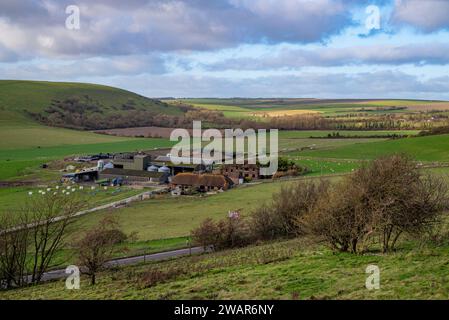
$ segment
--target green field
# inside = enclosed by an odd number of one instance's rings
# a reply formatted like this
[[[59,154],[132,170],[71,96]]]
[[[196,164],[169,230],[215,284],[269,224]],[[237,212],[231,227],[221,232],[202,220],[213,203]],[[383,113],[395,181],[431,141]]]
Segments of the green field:
[[[319,139],[309,138],[303,138],[299,139],[295,138],[291,139],[284,139],[280,138],[278,144],[279,142],[279,152],[286,152],[294,150],[310,149],[315,150],[333,149],[345,146],[364,144],[368,145],[371,143],[381,141],[385,139],[367,138],[357,138],[335,139],[329,139],[323,138]]]
[[[76,193],[86,199],[86,204],[89,208],[124,199],[143,192],[142,190],[127,188],[129,187],[109,187],[106,189],[96,187],[94,191],[87,187],[82,190],[81,191],[77,185],[70,185],[71,188],[74,188]],[[46,187],[38,188],[40,187],[11,187],[9,188],[0,188],[0,206],[2,209],[0,216],[3,212],[19,210],[31,197],[39,197],[39,190],[46,192]],[[50,185],[48,186],[54,193],[56,190],[55,185]],[[61,190],[67,187],[67,185],[59,185]],[[30,197],[29,192],[33,192]]]
[[[66,157],[72,155],[78,155],[95,154],[99,153],[149,150],[157,148],[170,147],[174,143],[166,139],[148,138],[120,139],[115,142],[63,145],[43,147],[37,147],[9,150],[0,150],[0,180],[14,178],[27,179],[31,179],[42,176],[46,170],[39,169],[39,166],[49,161]],[[92,133],[95,140],[97,135]]]
[[[360,143],[351,145],[341,146],[325,150],[308,150],[297,154],[299,155],[320,158],[353,159],[373,159],[377,157],[395,153],[405,153],[420,161],[438,161],[447,162],[449,159],[449,135],[440,135],[410,138],[364,143]]]
[[[329,135],[338,134],[345,137],[352,137],[356,136],[358,137],[381,136],[388,136],[392,135],[411,136],[417,135],[420,132],[417,130],[381,130],[369,131],[359,130],[355,131],[341,130],[303,130],[301,131],[297,130],[292,131],[279,131],[279,139],[294,139],[317,138],[325,138]]]
[[[273,183],[264,183],[252,186],[247,186],[236,188],[220,194],[210,196],[174,197],[168,196],[157,199],[152,199],[138,203],[134,203],[127,207],[118,209],[107,213],[117,217],[123,229],[126,233],[137,232],[138,240],[151,240],[177,237],[189,235],[191,230],[194,228],[206,218],[220,219],[226,216],[229,210],[233,210],[242,209],[242,214],[248,214],[263,202],[267,202],[271,200],[272,194],[280,190],[282,184],[287,184],[291,182],[277,182]],[[80,228],[85,228],[95,225],[107,212],[99,212],[90,214],[79,219],[77,222]]]

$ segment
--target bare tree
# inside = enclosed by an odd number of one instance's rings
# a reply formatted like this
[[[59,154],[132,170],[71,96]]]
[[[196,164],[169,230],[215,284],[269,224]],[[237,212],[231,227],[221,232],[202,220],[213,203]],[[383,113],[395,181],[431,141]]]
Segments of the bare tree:
[[[45,194],[45,195],[33,198],[25,205],[24,212],[30,222],[28,226],[28,232],[30,239],[30,251],[32,254],[31,263],[31,283],[39,283],[43,275],[47,270],[56,252],[63,246],[67,228],[72,221],[75,214],[81,210],[85,205],[84,201],[73,194],[69,196],[62,194]]]
[[[57,251],[62,247],[68,226],[77,212],[83,208],[85,204],[83,200],[74,195],[70,196],[59,193],[48,193],[29,199],[24,205],[22,209],[16,212],[3,214],[0,219],[0,278],[3,283],[3,287],[21,286],[31,283],[39,283],[52,262]]]
[[[106,217],[96,226],[87,232],[75,245],[78,253],[79,263],[86,269],[85,273],[91,276],[91,284],[95,286],[97,273],[105,267],[105,263],[112,258],[114,251],[114,246],[119,243],[123,242],[126,238],[126,235],[119,229],[119,225],[117,221],[111,217]]]
[[[15,214],[10,212],[6,212],[0,218],[0,287],[8,289],[15,286],[15,287],[24,285],[27,281],[26,274],[26,269],[28,249],[28,233],[26,217],[20,214]]]

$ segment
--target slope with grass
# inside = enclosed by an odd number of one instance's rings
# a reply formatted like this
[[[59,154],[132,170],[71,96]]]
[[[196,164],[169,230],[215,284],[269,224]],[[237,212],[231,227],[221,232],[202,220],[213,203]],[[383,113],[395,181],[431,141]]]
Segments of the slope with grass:
[[[7,125],[27,122],[28,124],[31,120],[26,116],[28,112],[41,112],[51,104],[52,100],[61,100],[74,97],[83,97],[88,96],[96,102],[106,111],[113,107],[127,102],[132,99],[136,106],[149,111],[166,114],[181,114],[180,109],[175,106],[171,106],[156,100],[150,99],[125,90],[101,85],[78,83],[48,82],[36,81],[24,81],[0,80],[0,127]]]
[[[79,97],[88,96],[100,106],[105,113],[109,112],[113,107],[132,100],[136,107],[157,113],[172,114],[181,114],[180,109],[155,100],[149,99],[131,92],[115,88],[99,85],[76,83],[62,83],[27,81],[16,81],[0,80],[0,149],[0,180],[15,178],[24,179],[34,179],[36,175],[40,177],[46,174],[39,170],[39,165],[47,161],[75,154],[145,150],[161,147],[167,147],[172,145],[168,140],[160,139],[135,139],[95,134],[90,132],[43,126],[28,116],[28,112],[39,113],[49,106],[54,99],[61,100],[73,97]],[[126,117],[126,110],[120,110],[124,117]]]
[[[363,255],[356,255],[345,253],[334,253],[327,249],[299,240],[289,241],[250,247],[200,256],[181,258],[170,261],[145,264],[101,273],[95,286],[90,285],[87,277],[82,277],[81,290],[65,290],[65,280],[0,293],[0,299],[246,299],[449,299],[449,272],[447,265],[449,247],[447,243],[438,246],[408,241],[402,244],[396,253],[382,254],[374,252]],[[374,264],[380,268],[380,290],[368,290],[365,286],[367,266]],[[157,280],[151,274],[159,274]]]

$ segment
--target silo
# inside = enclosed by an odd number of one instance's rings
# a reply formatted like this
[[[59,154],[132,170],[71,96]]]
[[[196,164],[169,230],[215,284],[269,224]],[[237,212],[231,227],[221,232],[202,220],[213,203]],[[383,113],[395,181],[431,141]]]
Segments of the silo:
[[[104,169],[104,162],[103,160],[99,160],[97,163],[97,168],[100,172],[101,171]]]

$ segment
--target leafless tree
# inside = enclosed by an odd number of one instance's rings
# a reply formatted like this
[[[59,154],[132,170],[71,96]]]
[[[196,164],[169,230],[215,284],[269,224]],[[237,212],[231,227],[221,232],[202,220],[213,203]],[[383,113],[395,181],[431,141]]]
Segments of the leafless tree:
[[[3,214],[0,219],[0,277],[4,284],[4,287],[21,286],[31,283],[39,283],[52,262],[56,252],[62,247],[67,228],[75,214],[84,207],[84,202],[76,196],[69,196],[57,193],[53,194],[48,193],[33,197],[24,204],[23,208],[15,212]]]
[[[5,212],[0,218],[0,279],[1,283],[0,286],[7,289],[14,287],[21,286],[25,284],[27,280],[26,275],[26,268],[28,249],[28,233],[26,217],[22,215],[9,212]]]
[[[46,272],[56,252],[62,247],[68,226],[72,222],[75,215],[78,212],[85,206],[83,200],[75,195],[68,196],[60,193],[52,194],[49,193],[41,196],[34,197],[27,202],[23,211],[29,221],[28,232],[32,257],[30,262],[31,270],[31,282],[36,283],[40,282],[44,273]]]
[[[126,235],[120,230],[118,222],[111,217],[105,217],[99,224],[88,231],[86,233],[75,245],[78,253],[79,264],[86,269],[85,273],[90,275],[92,285],[95,285],[97,273],[105,267],[105,263],[112,258],[114,251],[114,246],[119,243],[123,242],[126,238]]]

